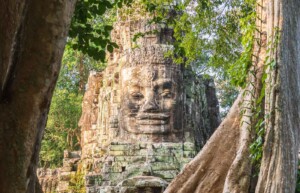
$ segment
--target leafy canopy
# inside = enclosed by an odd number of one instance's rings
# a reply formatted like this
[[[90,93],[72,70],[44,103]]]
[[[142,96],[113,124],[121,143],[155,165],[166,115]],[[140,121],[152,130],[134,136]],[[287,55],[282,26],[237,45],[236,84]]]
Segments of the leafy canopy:
[[[72,48],[81,52],[84,54],[89,56],[96,60],[101,60],[103,63],[105,59],[105,50],[112,52],[114,48],[118,48],[118,45],[110,40],[110,33],[113,28],[112,23],[114,18],[113,16],[116,12],[116,8],[125,5],[129,5],[133,0],[117,0],[113,1],[105,0],[78,0],[75,8],[75,12],[72,20],[71,27],[69,33],[69,41]]]
[[[186,62],[186,64],[208,69],[215,69],[222,76],[230,80],[234,86],[244,86],[247,73],[251,64],[251,58],[255,27],[255,0],[229,0],[225,1],[217,0],[186,0],[182,1],[164,0],[142,0],[148,11],[155,13],[155,17],[152,21],[165,24],[174,29],[175,44],[175,48],[174,52],[170,53],[174,58],[177,63],[181,63]],[[171,10],[169,5],[173,5]]]

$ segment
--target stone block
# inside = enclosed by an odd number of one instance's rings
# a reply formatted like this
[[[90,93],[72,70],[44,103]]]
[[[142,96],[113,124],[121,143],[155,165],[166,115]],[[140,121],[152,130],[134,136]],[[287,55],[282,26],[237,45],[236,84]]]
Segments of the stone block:
[[[70,159],[64,159],[63,162],[63,167],[72,167],[73,165],[74,164],[70,161],[68,160]]]
[[[70,157],[71,158],[79,158],[80,160],[81,156],[81,151],[72,151],[72,153],[71,151],[69,155]]]
[[[76,173],[74,172],[61,172],[59,176],[59,180],[62,181],[69,181],[71,179],[71,175]]]
[[[179,159],[184,156],[184,151],[182,149],[178,150],[179,149],[173,149],[175,150],[171,150],[171,154],[177,158],[178,159],[179,157]]]
[[[146,157],[144,156],[133,156],[132,155],[131,160],[132,163],[137,162],[145,162],[146,161]]]
[[[130,155],[143,156],[147,156],[148,154],[148,150],[146,149],[142,149],[138,151],[134,151],[130,153],[133,153]]]
[[[89,174],[85,176],[85,183],[87,187],[89,187],[97,185],[101,185],[102,181],[102,176],[99,174]]]
[[[114,162],[111,167],[109,171],[109,172],[116,173],[121,173],[123,171],[122,166],[124,166],[119,163],[121,162]]]
[[[98,188],[97,193],[116,193],[114,189],[114,187],[108,186],[104,187],[99,187],[99,190]]]
[[[98,193],[96,189],[96,187],[86,187],[86,193]]]
[[[116,162],[129,162],[130,161],[132,157],[130,156],[116,156],[115,159]]]
[[[104,164],[101,170],[102,173],[109,173],[110,171],[111,166],[106,164]]]
[[[162,143],[155,143],[151,145],[153,146],[152,147],[155,149],[160,149],[162,147]]]
[[[137,191],[135,187],[122,187],[119,189],[119,193],[136,193]]]
[[[131,145],[131,143],[123,142],[113,141],[112,140],[111,145]]]
[[[187,158],[191,158],[195,157],[195,153],[196,155],[195,151],[184,151],[183,153],[183,157]]]
[[[179,164],[171,163],[159,162],[155,162],[157,163],[153,163],[151,166],[152,170],[155,171],[160,171],[175,170],[180,170],[180,166]]]
[[[147,148],[147,144],[145,143],[140,143],[138,144],[140,149],[146,149]]]
[[[124,156],[128,155],[128,153],[124,151],[110,151],[109,154],[111,156]]]
[[[114,173],[122,173],[122,166],[112,166],[109,171],[109,172]]]
[[[118,184],[117,187],[119,191],[119,192],[128,193],[148,192],[155,193],[161,193],[163,189],[167,186],[167,182],[164,180],[160,178],[152,176],[135,176],[137,177],[130,178],[123,181]]]
[[[114,162],[113,161],[112,166],[122,166],[120,167],[124,166],[127,166],[128,164],[128,162],[123,162],[125,161],[121,162]]]
[[[166,187],[168,184],[163,180],[159,178],[151,176],[143,176],[139,177],[136,177],[135,182],[135,186],[138,187]]]
[[[61,168],[61,171],[64,172],[71,172],[73,167],[71,166],[65,166]]]
[[[194,143],[186,142],[184,144],[184,151],[195,151],[196,147],[195,147]]]
[[[68,192],[68,190],[69,182],[64,181],[60,181],[57,188],[57,192],[63,193]]]
[[[154,177],[155,176],[158,176],[164,179],[172,179],[180,172],[177,170],[173,170],[169,171],[157,171],[153,172]]]
[[[177,150],[183,149],[183,144],[181,143],[162,143],[162,147],[168,149],[179,149]]]
[[[173,157],[169,156],[160,155],[157,155],[153,156],[153,157],[156,163],[157,162],[171,162],[175,159]]]
[[[110,151],[126,151],[132,148],[130,147],[132,146],[126,145],[111,145],[109,148]]]
[[[163,148],[155,149],[153,153],[155,154],[153,155],[159,155],[163,156],[163,155],[167,156],[171,156],[171,151],[169,149],[162,147]]]

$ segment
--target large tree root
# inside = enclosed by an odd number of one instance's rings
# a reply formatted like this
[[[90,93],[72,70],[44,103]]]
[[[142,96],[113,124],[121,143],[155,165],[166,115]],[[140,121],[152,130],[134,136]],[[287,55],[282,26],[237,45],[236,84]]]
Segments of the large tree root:
[[[242,96],[240,95],[235,102],[227,116],[201,151],[184,169],[171,183],[164,193],[218,193],[222,192],[227,174],[236,156],[237,151],[239,142],[240,128],[239,130],[240,122],[240,111],[239,104],[242,100]]]

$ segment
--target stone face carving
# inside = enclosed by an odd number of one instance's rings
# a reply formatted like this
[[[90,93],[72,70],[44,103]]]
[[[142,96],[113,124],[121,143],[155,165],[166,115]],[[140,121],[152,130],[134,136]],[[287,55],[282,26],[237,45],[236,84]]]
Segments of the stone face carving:
[[[197,75],[189,68],[185,68],[181,65],[174,64],[170,58],[165,57],[165,53],[173,49],[172,45],[165,44],[171,39],[170,30],[161,28],[157,26],[148,26],[149,29],[156,29],[159,33],[147,35],[139,40],[135,49],[131,40],[135,33],[145,30],[143,26],[148,25],[144,19],[117,22],[113,33],[113,40],[119,44],[119,49],[108,55],[108,67],[98,75],[91,75],[91,79],[95,79],[95,76],[101,77],[99,87],[89,86],[85,98],[87,104],[91,104],[92,100],[89,93],[98,93],[97,103],[98,107],[96,127],[87,127],[82,130],[82,162],[87,171],[86,180],[87,192],[91,193],[98,192],[139,192],[143,191],[154,192],[162,192],[166,186],[195,155],[197,151],[201,148],[219,123],[218,104],[214,90],[213,81],[209,79],[205,80],[201,76]],[[90,114],[95,112],[83,110],[82,117],[95,117]],[[85,123],[81,120],[81,125],[92,125]]]
[[[181,65],[174,64],[172,60],[164,55],[168,52],[172,52],[172,30],[155,24],[148,24],[147,19],[136,18],[123,21],[119,20],[115,25],[111,38],[120,46],[113,53],[107,54],[108,66],[103,72],[90,74],[86,93],[84,97],[82,114],[79,124],[81,128],[81,143],[82,151],[80,165],[86,170],[85,183],[88,193],[108,193],[125,192],[136,193],[141,192],[158,193],[163,192],[167,185],[196,154],[208,139],[220,122],[218,107],[213,81],[197,75],[189,68],[185,68]],[[135,33],[145,32],[149,30],[157,30],[155,34],[147,34],[135,43],[131,42]]]
[[[180,117],[182,117],[182,112],[180,108],[182,102],[180,84],[180,80],[182,80],[180,66],[169,64],[146,63],[134,66],[126,65],[121,68],[121,75],[120,79],[122,87],[121,98],[120,121],[121,128],[131,133],[138,134],[160,134],[169,135],[173,133],[179,132],[182,125]]]

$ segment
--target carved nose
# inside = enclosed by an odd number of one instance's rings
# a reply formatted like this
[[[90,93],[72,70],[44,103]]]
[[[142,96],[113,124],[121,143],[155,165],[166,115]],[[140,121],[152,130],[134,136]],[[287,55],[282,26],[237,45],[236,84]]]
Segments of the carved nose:
[[[154,100],[147,100],[143,106],[142,107],[142,111],[145,112],[155,111],[158,110],[158,106]]]

